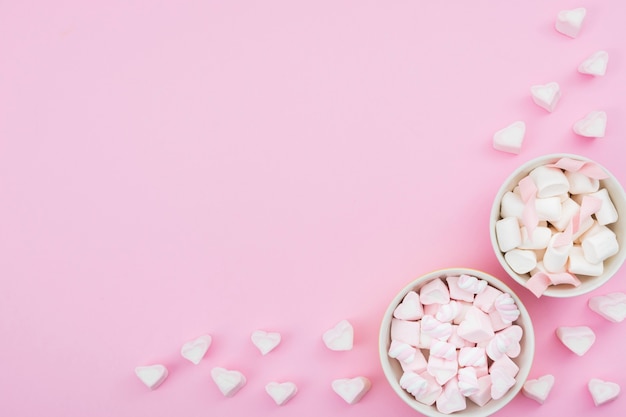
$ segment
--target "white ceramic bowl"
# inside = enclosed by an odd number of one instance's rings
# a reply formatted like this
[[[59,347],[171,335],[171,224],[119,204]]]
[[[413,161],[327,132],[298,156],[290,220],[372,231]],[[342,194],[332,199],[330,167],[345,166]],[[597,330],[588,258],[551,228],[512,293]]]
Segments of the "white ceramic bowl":
[[[512,278],[524,287],[531,274],[518,274],[509,266],[504,257],[504,253],[500,251],[495,231],[495,224],[500,218],[500,206],[503,195],[508,191],[512,191],[521,179],[528,175],[531,170],[539,166],[553,163],[560,159],[565,157],[577,160],[592,162],[604,170],[609,177],[600,181],[600,188],[606,188],[619,216],[619,220],[615,223],[606,226],[616,233],[619,246],[619,252],[604,261],[604,270],[602,275],[593,277],[581,275],[577,275],[582,284],[577,287],[564,284],[550,286],[542,295],[553,297],[571,297],[585,294],[598,288],[609,280],[619,269],[626,258],[626,194],[619,182],[608,170],[598,163],[580,155],[568,154],[550,154],[530,160],[515,170],[504,182],[496,194],[490,216],[490,233],[492,245],[497,258],[504,269]]]
[[[472,417],[482,417],[490,415],[499,410],[511,401],[518,393],[527,379],[534,358],[535,341],[532,323],[528,312],[517,295],[503,282],[491,275],[481,271],[465,268],[450,268],[434,271],[426,274],[409,283],[397,293],[386,310],[381,324],[379,336],[379,355],[384,373],[389,383],[398,396],[413,409],[424,415],[431,417],[438,417],[449,416],[438,411],[435,405],[427,405],[417,401],[414,397],[400,386],[399,381],[403,373],[400,363],[395,359],[388,356],[391,339],[390,331],[394,310],[402,301],[409,291],[418,290],[425,284],[435,279],[466,274],[485,280],[492,286],[511,295],[520,310],[520,316],[515,323],[523,328],[523,336],[520,342],[521,352],[519,356],[513,360],[519,367],[515,385],[500,399],[490,401],[481,407],[468,400],[466,409],[452,414],[453,416]]]

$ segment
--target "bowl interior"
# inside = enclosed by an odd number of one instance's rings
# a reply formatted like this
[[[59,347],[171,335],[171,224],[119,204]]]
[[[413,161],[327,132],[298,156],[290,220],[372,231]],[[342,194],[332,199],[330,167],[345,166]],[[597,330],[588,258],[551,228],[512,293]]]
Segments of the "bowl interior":
[[[520,368],[515,384],[500,400],[492,400],[481,407],[468,400],[466,409],[452,414],[473,417],[486,416],[496,412],[513,399],[521,389],[529,374],[534,356],[534,335],[532,323],[528,312],[517,295],[506,285],[494,277],[481,271],[464,268],[450,268],[432,272],[417,279],[406,286],[397,294],[389,305],[382,320],[379,337],[379,354],[384,373],[390,384],[399,397],[415,410],[427,416],[447,416],[438,411],[434,404],[430,406],[419,402],[399,385],[399,380],[403,372],[401,366],[397,360],[389,357],[387,353],[391,342],[390,329],[394,310],[408,292],[412,290],[418,290],[426,283],[436,279],[466,274],[485,280],[492,286],[511,295],[515,301],[520,311],[520,316],[516,322],[523,330],[523,336],[520,342],[521,352],[519,356],[513,360]]]
[[[490,215],[490,234],[492,246],[498,260],[507,273],[517,282],[524,286],[526,281],[530,278],[530,274],[519,274],[511,269],[499,248],[495,232],[495,224],[500,218],[500,203],[503,196],[507,191],[511,191],[532,169],[542,165],[553,163],[564,157],[582,161],[592,162],[601,167],[608,174],[608,178],[600,181],[600,187],[606,188],[617,211],[619,218],[617,222],[606,226],[615,231],[620,252],[604,261],[604,273],[596,277],[577,275],[582,284],[577,287],[566,285],[550,286],[542,295],[553,297],[569,297],[581,295],[597,289],[606,282],[619,270],[626,258],[626,223],[623,219],[626,214],[626,194],[619,182],[609,171],[596,162],[582,156],[570,154],[552,154],[540,157],[527,162],[514,171],[504,182],[496,194]]]

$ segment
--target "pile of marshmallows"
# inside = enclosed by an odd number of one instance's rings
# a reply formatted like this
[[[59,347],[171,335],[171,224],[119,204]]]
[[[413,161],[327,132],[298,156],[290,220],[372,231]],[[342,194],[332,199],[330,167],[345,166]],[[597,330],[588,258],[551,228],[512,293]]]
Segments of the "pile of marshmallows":
[[[515,385],[519,366],[510,358],[516,358],[520,353],[520,342],[524,329],[515,323],[521,313],[511,295],[489,285],[487,281],[464,274],[435,279],[425,284],[417,291],[409,291],[394,311],[390,331],[391,341],[387,355],[398,360],[404,372],[398,383],[418,401],[427,405],[435,405],[440,412],[447,414],[466,409],[466,398],[480,406],[503,397],[509,389]]]
[[[362,375],[357,377],[336,379],[331,382],[331,387],[333,391],[349,404],[355,404],[371,389],[371,381]],[[232,397],[246,385],[247,379],[242,372],[221,367],[213,367],[211,371],[211,377],[219,390],[225,397]],[[322,334],[322,339],[327,348],[333,351],[347,351],[353,348],[354,329],[348,320],[343,320]],[[212,336],[205,334],[183,344],[180,352],[182,357],[197,366],[205,356],[212,342]],[[169,374],[167,368],[160,364],[135,367],[135,375],[150,389],[155,389],[163,383]],[[277,405],[284,405],[297,394],[297,385],[291,381],[278,382],[273,380],[265,385],[265,390]],[[262,330],[255,330],[251,335],[251,340],[262,355],[266,355],[277,347],[281,341],[281,334],[277,332],[269,332]]]
[[[526,286],[538,297],[551,285],[567,284],[577,286],[581,283],[578,276],[600,276],[604,270],[604,261],[619,252],[619,244],[615,233],[607,226],[618,221],[618,214],[607,190],[601,186],[600,180],[607,178],[606,172],[594,163],[563,158],[553,164],[542,165],[531,170],[529,174],[520,180],[517,186],[503,195],[500,205],[500,220],[496,221],[495,232],[499,248],[504,254],[505,261],[516,274],[531,274]]]

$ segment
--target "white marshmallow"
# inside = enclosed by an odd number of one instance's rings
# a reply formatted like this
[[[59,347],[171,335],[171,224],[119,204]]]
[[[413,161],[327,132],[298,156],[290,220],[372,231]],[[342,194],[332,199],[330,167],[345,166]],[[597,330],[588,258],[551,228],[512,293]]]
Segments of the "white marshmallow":
[[[589,57],[579,65],[578,70],[580,73],[587,74],[595,76],[604,76],[607,68],[609,57],[608,52],[600,50],[596,52]]]
[[[599,187],[599,180],[590,177],[584,174],[577,171],[565,171],[564,174],[567,178],[570,185],[569,193],[574,194],[587,194],[592,193],[598,191]]]
[[[531,250],[517,249],[513,249],[505,253],[504,257],[507,263],[516,273],[520,274],[524,274],[529,272],[534,269],[537,263],[537,258],[535,252]]]
[[[420,301],[418,293],[414,291],[409,291],[405,296],[400,304],[398,305],[394,311],[393,316],[398,319],[409,320],[417,320],[421,318],[424,314],[422,305]]]
[[[158,364],[153,365],[145,366],[139,366],[135,368],[135,373],[138,378],[151,390],[156,389],[160,385],[161,385],[168,375],[168,370],[164,365]]]
[[[580,238],[594,227],[594,225],[597,225],[597,221],[596,221],[591,217],[587,217],[583,219],[579,226],[579,230],[575,233],[572,236],[572,240],[576,242],[580,242]]]
[[[569,183],[565,175],[562,170],[558,168],[541,165],[530,171],[529,176],[531,177],[537,188],[537,197],[540,198],[554,197],[569,192]]]
[[[506,252],[517,247],[521,244],[521,236],[519,223],[517,218],[513,217],[509,217],[498,220],[496,223],[496,235],[499,247],[502,252]]]
[[[207,334],[199,337],[184,344],[181,349],[181,356],[196,365],[198,365],[208,350],[211,344],[212,340],[211,336]]]
[[[561,33],[572,38],[576,38],[581,30],[586,14],[586,8],[577,8],[572,10],[563,10],[558,13],[555,25],[556,30]]]
[[[444,385],[442,394],[436,399],[436,406],[438,411],[444,414],[449,414],[466,409],[466,397],[461,392],[459,388],[458,382],[456,379],[452,379]]]
[[[493,328],[489,316],[474,305],[467,310],[464,320],[459,325],[457,329],[457,334],[468,341],[476,343],[488,340],[494,336]]]
[[[353,346],[354,331],[352,325],[346,320],[342,320],[332,328],[326,331],[323,335],[323,342],[330,350],[337,351],[344,351],[351,350]]]
[[[532,98],[534,103],[550,112],[553,112],[561,96],[561,93],[559,84],[555,82],[551,82],[544,85],[533,85],[530,90]]]
[[[614,223],[618,220],[618,213],[610,197],[606,188],[601,188],[597,192],[589,194],[592,197],[599,198],[602,202],[600,209],[595,214],[596,219],[600,225],[605,225],[609,224]]]
[[[535,207],[536,213],[538,220],[543,221],[548,221],[550,222],[557,221],[561,218],[562,214],[562,210],[561,199],[557,196],[552,197],[542,198],[537,198],[535,201]]]
[[[581,239],[581,244],[585,258],[588,262],[593,263],[601,262],[614,255],[619,251],[619,245],[615,234],[612,230],[605,226],[600,226],[592,233],[585,234]]]
[[[607,114],[603,111],[592,111],[583,118],[574,123],[573,127],[573,131],[580,136],[594,138],[601,138],[605,136],[605,133],[607,121]]]
[[[493,145],[494,149],[510,153],[517,154],[520,152],[525,134],[526,126],[524,122],[520,121],[516,121],[510,125],[496,132],[493,137]]]
[[[565,230],[574,216],[580,211],[580,205],[570,197],[561,203],[561,215],[558,219],[550,221],[551,225],[557,230],[561,232]]]
[[[211,377],[224,396],[231,397],[237,393],[246,383],[246,378],[241,372],[234,370],[229,370],[219,367],[214,367],[211,371]]]
[[[526,227],[521,227],[520,231],[522,243],[517,247],[520,249],[524,249],[535,250],[544,249],[548,246],[550,239],[552,236],[552,232],[549,227],[545,227],[537,226],[533,231],[532,240],[528,234]]]
[[[371,387],[371,383],[369,379],[362,376],[352,378],[346,378],[333,380],[331,384],[333,391],[346,401],[349,404],[354,404],[361,400],[362,397],[368,392]]]
[[[275,382],[271,382],[265,385],[265,389],[269,396],[274,400],[277,405],[283,405],[293,397],[297,392],[297,386],[292,382],[285,382],[281,383]]]
[[[274,349],[281,341],[281,337],[280,333],[274,332],[268,332],[261,330],[255,330],[251,335],[251,339],[254,345],[258,348],[262,355],[265,355]]]
[[[620,386],[616,383],[605,381],[596,378],[592,378],[587,385],[595,405],[598,406],[613,400],[617,398],[620,392]]]
[[[574,245],[570,251],[567,269],[570,273],[578,275],[595,276],[600,276],[603,272],[603,262],[593,263],[588,262],[584,256],[582,248],[578,245]]]
[[[542,260],[543,265],[548,272],[559,272],[563,270],[568,260],[570,250],[573,246],[572,242],[566,245],[559,246],[555,246],[555,242],[562,236],[562,233],[556,233],[552,236]]]
[[[520,196],[520,195],[511,191],[507,191],[503,196],[501,202],[501,207],[500,214],[502,218],[515,217],[521,220],[525,205]]]
[[[401,319],[392,318],[391,325],[391,339],[406,343],[415,347],[419,346],[419,337],[421,330],[421,322],[419,321],[399,320]]]
[[[622,322],[626,317],[626,294],[622,292],[615,292],[603,295],[591,297],[588,302],[589,308],[609,321],[616,323]]]
[[[583,356],[591,347],[594,343],[596,339],[595,334],[592,329],[587,326],[562,326],[557,328],[556,333],[558,338],[566,347],[579,356]]]

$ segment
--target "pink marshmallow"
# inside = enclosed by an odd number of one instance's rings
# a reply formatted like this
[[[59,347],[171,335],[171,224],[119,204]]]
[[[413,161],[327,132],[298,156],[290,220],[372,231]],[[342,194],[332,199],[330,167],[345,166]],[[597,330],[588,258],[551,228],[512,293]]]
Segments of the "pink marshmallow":
[[[491,394],[491,375],[486,375],[478,378],[479,391],[467,397],[473,402],[479,406],[483,406],[489,402],[492,399]]]
[[[397,319],[393,318],[391,322],[391,331],[390,331],[392,340],[395,340],[406,343],[415,347],[418,347],[420,343],[419,340],[421,325],[421,321],[410,321]]]
[[[476,307],[471,307],[467,312],[463,321],[459,325],[457,332],[459,336],[471,342],[477,343],[483,341],[491,339],[494,335],[494,333],[490,319],[488,315]],[[480,293],[476,298],[477,298],[483,293]]]
[[[476,295],[473,304],[474,306],[479,308],[486,313],[492,311],[495,307],[495,301],[503,292],[491,286],[487,286],[484,291]]]
[[[508,356],[504,355],[502,357],[494,361],[489,368],[489,373],[492,375],[494,371],[499,369],[508,375],[513,378],[516,376],[519,371],[519,368]]]
[[[445,283],[440,279],[433,279],[433,280],[423,285],[420,290],[419,294],[422,305],[435,304],[433,303],[441,304],[445,304],[450,301],[450,297],[449,290]]]
[[[449,414],[466,409],[466,399],[461,392],[456,378],[453,378],[445,384],[442,394],[436,399],[436,408],[442,413]]]
[[[425,372],[420,374],[428,383],[427,387],[424,393],[416,397],[416,400],[422,403],[427,405],[431,405],[435,403],[436,399],[440,396],[443,390],[441,384],[439,384],[433,376],[427,372]]]
[[[431,355],[428,359],[427,368],[427,372],[433,376],[440,385],[444,384],[454,377],[457,373],[458,368],[458,364],[457,360],[449,360],[438,357]]]
[[[420,301],[419,295],[414,291],[409,291],[405,296],[400,304],[396,308],[393,313],[394,317],[398,319],[409,320],[417,320],[421,318],[424,314],[422,305]]]
[[[396,340],[392,340],[388,351],[388,355],[393,358],[397,359],[402,362],[411,363],[415,358],[416,352],[416,348],[406,343],[400,342]]]
[[[448,360],[452,360],[457,361],[457,353],[456,346],[450,343],[438,340],[434,340],[431,344],[430,351],[430,356],[442,358]]]
[[[481,347],[465,347],[460,349],[458,359],[460,366],[464,367],[469,366],[476,367],[480,367],[487,366],[487,358],[485,349]]]
[[[459,276],[450,276],[446,278],[450,294],[450,298],[458,301],[462,301],[473,302],[474,297],[474,293],[468,291],[459,287],[458,283],[460,278]]]

